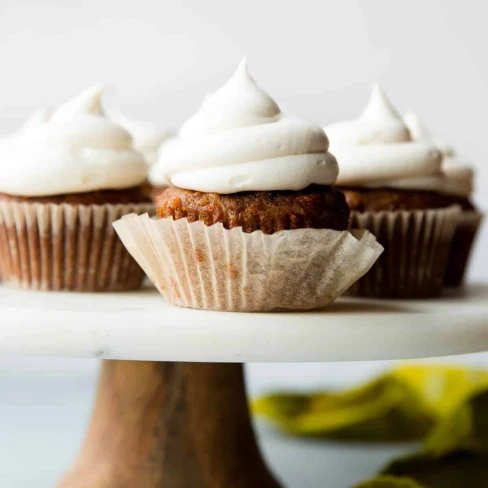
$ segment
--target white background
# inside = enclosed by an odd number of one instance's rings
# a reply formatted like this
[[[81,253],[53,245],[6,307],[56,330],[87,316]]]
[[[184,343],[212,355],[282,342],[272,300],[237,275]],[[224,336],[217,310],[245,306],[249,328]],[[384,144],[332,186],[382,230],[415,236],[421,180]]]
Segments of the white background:
[[[156,122],[161,128],[176,127],[194,111],[205,94],[221,86],[233,72],[242,56],[248,55],[250,69],[256,80],[288,111],[323,124],[358,115],[367,101],[370,82],[380,81],[399,110],[417,110],[436,137],[450,143],[478,169],[476,202],[488,208],[487,130],[488,82],[486,11],[482,1],[410,0],[406,2],[391,0],[278,1],[178,0],[123,2],[119,0],[0,0],[0,135],[15,130],[34,109],[59,104],[92,83],[104,82],[117,88],[111,100],[132,118]],[[91,361],[2,359],[0,363],[0,437],[9,440],[0,447],[0,485],[4,488],[49,488],[75,452],[87,417],[96,365]],[[284,455],[267,448],[278,469],[292,481],[295,474],[294,458],[304,476],[300,488],[323,486],[341,488],[374,472],[393,452],[379,453],[374,449],[341,451],[339,458],[332,447],[314,454],[304,444]],[[250,369],[252,392],[259,392],[276,386],[317,387],[350,383],[385,366],[381,364],[318,365],[254,366]],[[488,230],[485,226],[476,252],[471,279],[488,279]],[[474,364],[487,363],[482,354],[470,358]]]

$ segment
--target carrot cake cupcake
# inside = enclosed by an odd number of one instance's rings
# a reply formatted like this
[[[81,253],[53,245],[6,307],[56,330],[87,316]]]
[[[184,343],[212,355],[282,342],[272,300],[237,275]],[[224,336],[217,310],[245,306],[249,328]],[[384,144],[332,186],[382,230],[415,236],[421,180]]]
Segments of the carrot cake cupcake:
[[[463,209],[455,231],[451,247],[444,282],[445,286],[458,287],[463,284],[470,257],[483,217],[482,213],[477,208],[473,200],[474,184],[474,171],[471,165],[459,159],[455,151],[449,146],[434,140],[431,134],[415,113],[409,112],[403,117],[414,139],[434,142],[442,153],[442,171],[445,177],[444,184],[440,189],[444,198],[446,207],[453,204],[457,204]]]
[[[148,198],[140,191],[147,174],[147,167],[142,156],[132,148],[132,140],[129,133],[104,117],[101,105],[102,86],[95,86],[87,90],[52,113],[26,125],[17,133],[0,142],[0,245],[0,263],[3,279],[10,284],[33,289],[91,291],[117,290],[137,288],[142,283],[143,273],[118,241],[111,224],[127,212],[144,213],[151,208]]]
[[[111,120],[118,124],[129,132],[132,136],[134,149],[142,154],[150,167],[154,165],[158,158],[160,148],[165,142],[174,137],[173,131],[159,128],[156,124],[152,123],[133,120],[119,113],[109,114]]]
[[[131,133],[134,141],[134,148],[142,154],[148,166],[148,176],[143,186],[144,193],[150,198],[152,198],[167,186],[159,181],[157,177],[154,178],[150,175],[154,174],[154,167],[158,160],[160,150],[169,142],[173,140],[175,136],[171,131],[158,129],[154,124],[131,121],[119,115],[114,120],[119,123]]]
[[[325,128],[330,140],[330,149],[337,156],[341,170],[336,184],[344,192],[351,211],[351,227],[371,230],[386,250],[369,273],[350,290],[353,295],[372,297],[399,298],[430,297],[440,294],[447,265],[449,251],[460,211],[458,205],[446,206],[444,196],[439,189],[444,187],[446,178],[441,169],[442,155],[435,145],[427,141],[414,140],[402,118],[383,92],[378,86],[374,86],[369,103],[359,119],[330,125]]]
[[[382,250],[369,233],[362,233],[359,239],[348,232],[349,210],[343,194],[334,188],[339,168],[336,159],[328,150],[328,138],[319,127],[282,112],[274,100],[256,85],[243,61],[229,82],[205,100],[199,111],[184,124],[173,144],[161,151],[158,167],[169,187],[156,197],[158,221],[134,217],[124,218],[115,224],[121,238],[166,298],[176,305],[207,309],[235,311],[266,311],[280,309],[302,309],[320,307],[334,300],[368,269]]]

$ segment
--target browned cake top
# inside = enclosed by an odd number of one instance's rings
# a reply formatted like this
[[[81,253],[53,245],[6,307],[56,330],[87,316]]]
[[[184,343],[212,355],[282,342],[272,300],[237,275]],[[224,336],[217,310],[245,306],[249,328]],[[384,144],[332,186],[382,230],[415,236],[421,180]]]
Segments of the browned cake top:
[[[348,204],[351,210],[363,212],[366,211],[383,211],[406,210],[412,210],[416,209],[421,210],[444,208],[456,204],[460,205],[464,210],[471,210],[474,208],[471,202],[467,198],[427,191],[420,191],[382,188],[378,189],[370,189],[350,187],[341,188],[345,195]]]
[[[0,201],[11,201],[37,203],[49,203],[60,204],[64,203],[72,205],[91,205],[114,204],[149,203],[151,200],[143,191],[140,186],[121,190],[101,190],[83,193],[78,193],[40,197],[28,197],[8,195],[0,193]]]
[[[348,228],[349,212],[343,193],[330,187],[313,185],[301,191],[282,191],[246,192],[230,194],[205,193],[170,187],[156,198],[157,208],[157,216],[161,218],[172,217],[176,219],[187,218],[190,223],[201,219],[207,226],[220,222],[227,228],[242,227],[244,232],[259,230],[269,234],[282,230],[305,228],[326,228],[336,230],[344,230]]]

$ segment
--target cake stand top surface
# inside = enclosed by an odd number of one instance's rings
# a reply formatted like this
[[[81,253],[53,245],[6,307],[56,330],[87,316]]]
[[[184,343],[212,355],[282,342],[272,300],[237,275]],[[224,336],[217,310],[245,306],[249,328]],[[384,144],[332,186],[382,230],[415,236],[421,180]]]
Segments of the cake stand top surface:
[[[15,354],[88,357],[133,360],[210,362],[308,362],[374,360],[418,358],[488,351],[488,284],[469,285],[463,292],[450,292],[438,299],[409,301],[341,299],[324,310],[303,312],[244,314],[202,311],[172,307],[152,288],[130,293],[106,293],[90,294],[33,292],[0,287],[0,353]]]

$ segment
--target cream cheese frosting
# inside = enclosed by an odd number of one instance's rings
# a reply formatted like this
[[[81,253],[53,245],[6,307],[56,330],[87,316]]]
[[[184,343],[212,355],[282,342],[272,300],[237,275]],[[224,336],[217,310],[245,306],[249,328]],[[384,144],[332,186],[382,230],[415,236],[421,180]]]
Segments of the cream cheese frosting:
[[[165,151],[171,151],[173,146],[177,147],[179,143],[178,137],[174,136],[163,141],[158,151],[158,158],[156,162],[150,167],[149,171],[148,180],[151,185],[156,186],[168,186],[168,181],[165,175],[164,166],[166,159]]]
[[[312,184],[333,185],[337,177],[338,167],[335,157],[328,151],[329,141],[321,128],[295,117],[284,114],[273,99],[258,87],[249,73],[245,58],[231,79],[221,88],[205,99],[198,112],[183,125],[176,140],[161,151],[158,167],[162,178],[175,186],[196,191],[215,192],[224,194],[246,191],[300,190]]]
[[[35,111],[34,111],[21,127],[18,129],[17,134],[21,132],[25,132],[32,128],[36,127],[48,121],[52,114],[52,110],[46,109],[40,109]]]
[[[80,193],[104,189],[123,189],[137,186],[145,180],[147,173],[147,166],[142,155],[133,149],[131,136],[127,131],[104,117],[101,102],[102,86],[93,86],[57,109],[50,116],[46,114],[43,120],[38,117],[22,127],[18,132],[0,142],[0,192],[23,196],[49,196],[61,194]]]
[[[470,165],[458,159],[454,149],[450,146],[434,139],[431,133],[414,112],[408,111],[404,116],[404,120],[409,129],[414,140],[428,141],[436,145],[442,154],[443,158],[442,162],[443,184],[436,190],[444,193],[458,196],[469,197],[474,189],[474,170]]]
[[[339,160],[340,170],[337,184],[345,186],[382,187],[391,187],[424,190],[434,189],[444,177],[440,171],[442,157],[440,151],[430,142],[413,140],[408,128],[400,115],[380,88],[374,84],[371,94],[370,101],[360,117],[356,120],[341,122],[330,125],[324,128],[330,142],[330,150]]]
[[[449,194],[466,197],[470,197],[474,190],[474,169],[469,165],[460,161],[455,157],[446,157],[443,161],[443,172],[446,177],[446,182],[444,192]]]
[[[110,119],[126,129],[132,135],[134,149],[142,153],[149,166],[153,166],[157,162],[160,148],[164,143],[175,135],[171,130],[164,130],[151,123],[132,120],[121,114],[110,114]]]
[[[33,112],[23,124],[18,128],[16,132],[3,136],[0,140],[0,147],[5,147],[5,144],[13,139],[20,134],[40,125],[47,121],[52,113],[52,111],[45,109],[40,109]]]

